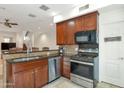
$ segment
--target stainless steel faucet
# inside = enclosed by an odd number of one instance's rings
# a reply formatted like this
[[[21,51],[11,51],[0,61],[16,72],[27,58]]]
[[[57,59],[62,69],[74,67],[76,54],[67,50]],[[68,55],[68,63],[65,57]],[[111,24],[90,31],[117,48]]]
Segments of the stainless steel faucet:
[[[32,45],[30,35],[30,33],[31,32],[27,31],[24,38],[25,44],[27,48],[27,56],[31,56],[30,55],[32,51]]]

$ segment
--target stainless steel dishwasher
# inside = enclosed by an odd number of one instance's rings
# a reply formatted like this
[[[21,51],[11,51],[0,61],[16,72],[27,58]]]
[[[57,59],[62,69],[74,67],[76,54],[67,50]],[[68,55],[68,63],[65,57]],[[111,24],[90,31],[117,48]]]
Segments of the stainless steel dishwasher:
[[[60,77],[60,57],[55,57],[53,58],[49,58],[48,61],[48,66],[49,68],[48,67],[49,71],[49,82],[50,82]]]

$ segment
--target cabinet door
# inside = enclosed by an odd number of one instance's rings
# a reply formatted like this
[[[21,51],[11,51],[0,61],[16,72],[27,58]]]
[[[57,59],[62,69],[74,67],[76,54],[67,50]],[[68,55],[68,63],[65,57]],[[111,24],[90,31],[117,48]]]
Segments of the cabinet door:
[[[70,79],[70,63],[68,62],[63,62],[63,76],[69,79]]]
[[[26,71],[19,72],[14,74],[14,87],[19,88],[33,88],[34,86],[34,71],[32,70],[24,70]]]
[[[76,32],[83,31],[84,31],[84,16],[80,16],[80,17],[75,18],[75,22],[76,30],[75,28]]]
[[[60,60],[60,70],[62,76],[63,74],[63,57],[61,57]]]
[[[73,19],[71,20],[66,21],[66,40],[67,38],[66,44],[71,45],[71,44],[75,44],[74,36],[75,30],[75,20]]]
[[[84,22],[85,26],[85,30],[96,30],[97,28],[97,12],[96,12],[89,14],[85,15],[84,20],[85,24]]]
[[[40,87],[41,87],[46,84],[47,84],[48,80],[48,66],[47,61],[43,61],[45,60],[41,61],[44,63],[39,67],[35,68],[35,87],[39,88]]]
[[[56,42],[57,40],[57,45],[61,45],[65,44],[65,22],[60,22],[62,23],[57,23],[56,26],[56,40],[57,38]]]

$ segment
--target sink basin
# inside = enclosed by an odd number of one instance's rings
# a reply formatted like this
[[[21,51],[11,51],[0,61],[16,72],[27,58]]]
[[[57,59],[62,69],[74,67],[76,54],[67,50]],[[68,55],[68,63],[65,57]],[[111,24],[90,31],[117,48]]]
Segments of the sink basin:
[[[28,61],[36,59],[37,59],[41,58],[38,56],[36,57],[31,57],[19,58],[12,60],[15,62]]]

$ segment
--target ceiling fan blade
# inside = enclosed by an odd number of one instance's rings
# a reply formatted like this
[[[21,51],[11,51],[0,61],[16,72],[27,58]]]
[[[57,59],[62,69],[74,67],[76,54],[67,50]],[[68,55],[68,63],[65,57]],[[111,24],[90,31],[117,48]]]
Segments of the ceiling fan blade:
[[[12,27],[10,24],[6,23],[4,23],[4,25],[10,28]]]
[[[12,26],[10,25],[7,26],[10,28],[12,28]]]
[[[10,23],[8,24],[15,25],[19,25],[16,23]]]
[[[9,20],[10,19],[6,19],[5,17],[5,21],[8,22]]]

